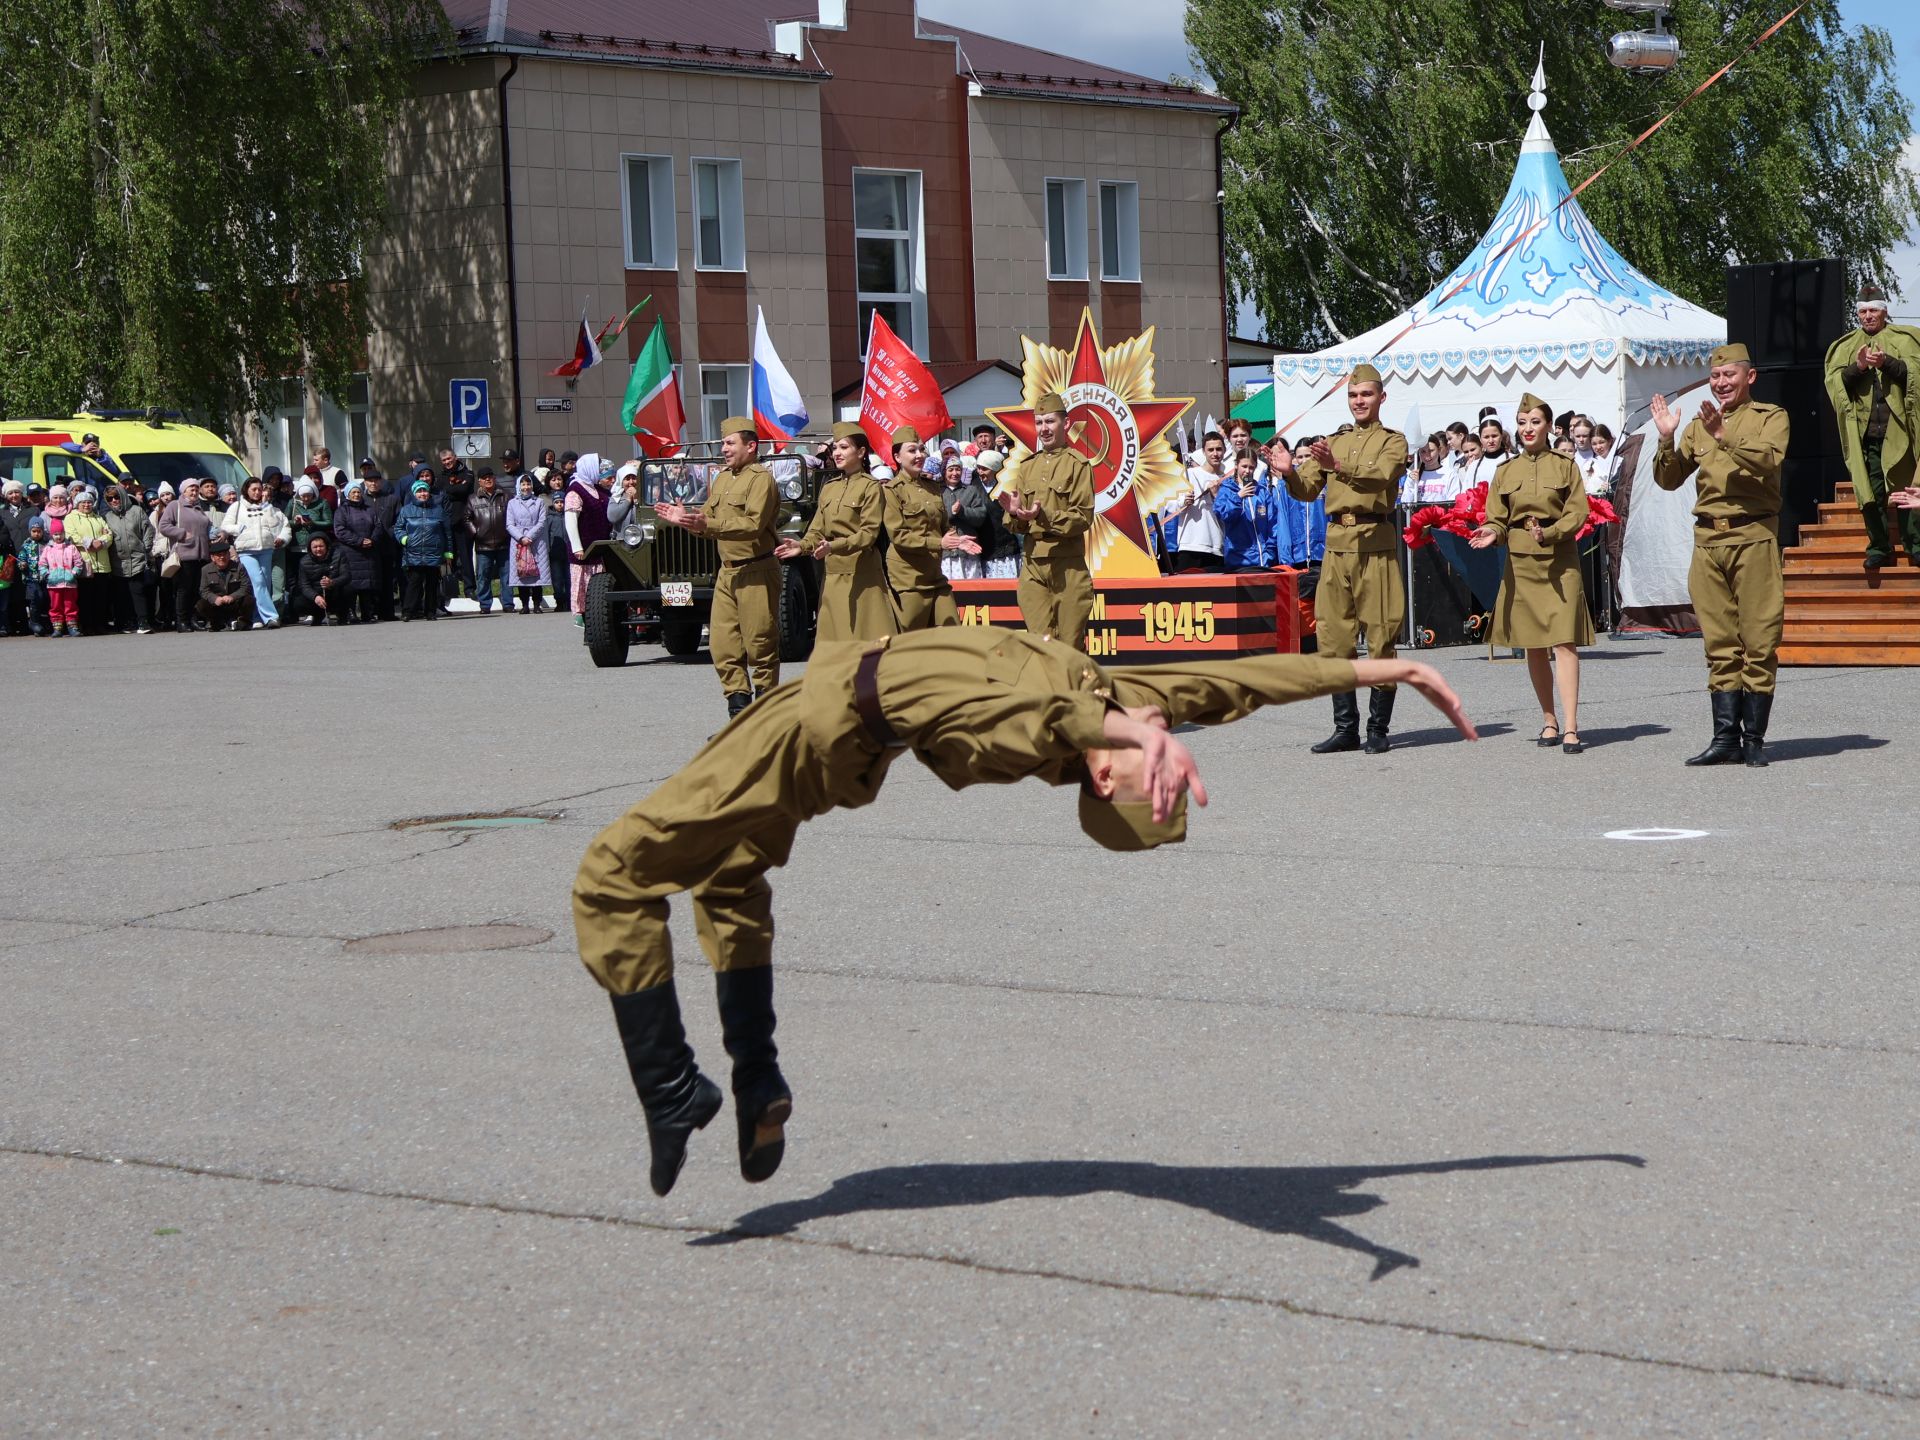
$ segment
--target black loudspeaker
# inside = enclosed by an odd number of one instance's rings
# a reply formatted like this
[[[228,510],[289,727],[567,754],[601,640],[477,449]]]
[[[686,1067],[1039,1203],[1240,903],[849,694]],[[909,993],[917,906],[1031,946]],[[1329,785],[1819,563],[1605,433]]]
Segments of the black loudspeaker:
[[[1822,365],[1827,348],[1848,328],[1849,306],[1845,290],[1843,268],[1837,258],[1728,267],[1726,315],[1729,342],[1745,343],[1757,367]]]
[[[1824,368],[1819,364],[1759,368],[1753,380],[1752,399],[1762,403],[1781,406],[1787,411],[1791,427],[1787,455],[1788,459],[1819,459],[1841,455],[1836,421],[1825,388]]]
[[[1486,639],[1485,619],[1466,581],[1449,566],[1436,545],[1427,545],[1413,551],[1412,589],[1409,619],[1413,644],[1419,648],[1469,644]]]

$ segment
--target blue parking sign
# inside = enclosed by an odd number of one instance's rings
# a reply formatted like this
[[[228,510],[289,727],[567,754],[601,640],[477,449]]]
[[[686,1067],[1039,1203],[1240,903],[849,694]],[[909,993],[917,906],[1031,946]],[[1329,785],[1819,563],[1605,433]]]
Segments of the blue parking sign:
[[[484,379],[455,379],[450,382],[450,406],[451,430],[490,430],[490,411],[488,382]]]

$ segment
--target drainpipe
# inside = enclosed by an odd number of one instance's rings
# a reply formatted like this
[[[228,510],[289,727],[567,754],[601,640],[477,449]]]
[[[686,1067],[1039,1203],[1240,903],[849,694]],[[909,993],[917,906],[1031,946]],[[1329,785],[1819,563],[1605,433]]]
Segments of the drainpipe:
[[[1230,298],[1227,281],[1227,236],[1225,220],[1224,175],[1223,147],[1225,134],[1237,125],[1240,113],[1236,110],[1221,121],[1216,130],[1214,141],[1216,184],[1216,212],[1218,239],[1218,268],[1221,303],[1222,347],[1220,358],[1222,376],[1221,413],[1223,417],[1231,408],[1230,348],[1231,338]]]
[[[510,132],[507,103],[507,85],[517,72],[521,58],[516,53],[497,83],[504,224],[505,266],[508,320],[508,370],[513,448],[525,454],[522,427],[520,368],[520,341],[514,237],[514,221],[510,158]]]

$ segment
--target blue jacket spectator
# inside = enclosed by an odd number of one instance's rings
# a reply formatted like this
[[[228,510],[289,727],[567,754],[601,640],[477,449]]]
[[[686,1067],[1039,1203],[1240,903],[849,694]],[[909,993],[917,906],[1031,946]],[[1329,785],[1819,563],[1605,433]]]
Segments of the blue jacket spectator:
[[[1236,466],[1235,474],[1222,484],[1215,496],[1214,511],[1221,522],[1223,537],[1222,565],[1229,571],[1268,567],[1275,563],[1274,515],[1276,508],[1274,488],[1267,476],[1243,462]],[[1239,492],[1242,479],[1252,479],[1254,494],[1245,496]]]
[[[401,508],[393,528],[393,535],[401,550],[402,566],[438,568],[451,548],[451,536],[443,508],[433,499],[427,482],[418,479],[414,485],[411,500]]]
[[[1300,568],[1320,563],[1324,556],[1326,527],[1324,499],[1317,499],[1310,504],[1299,501],[1286,491],[1284,482],[1271,474],[1268,466],[1263,463],[1259,472],[1263,481],[1268,483],[1276,497],[1271,509],[1271,534],[1274,562]],[[1283,438],[1269,444],[1287,444]]]

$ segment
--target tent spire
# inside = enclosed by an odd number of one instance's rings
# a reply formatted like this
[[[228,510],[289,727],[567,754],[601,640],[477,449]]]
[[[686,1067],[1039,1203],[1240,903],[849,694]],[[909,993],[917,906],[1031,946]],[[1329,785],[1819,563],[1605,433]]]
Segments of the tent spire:
[[[1528,108],[1534,113],[1523,141],[1521,153],[1554,153],[1554,146],[1541,114],[1547,105],[1544,65],[1544,42],[1542,42],[1527,101]]]

